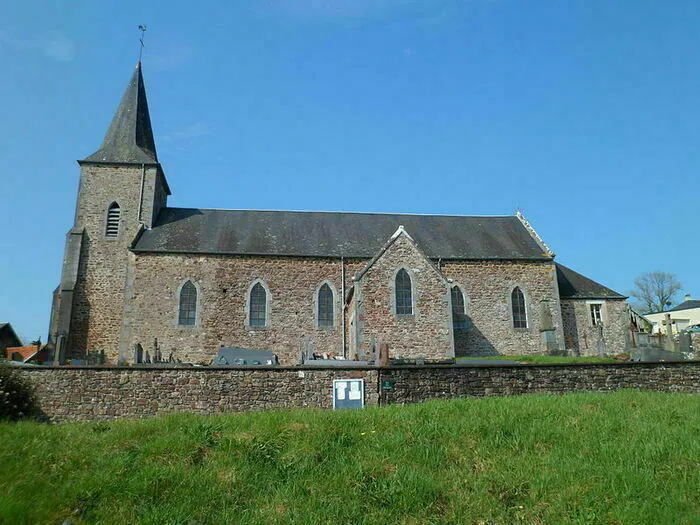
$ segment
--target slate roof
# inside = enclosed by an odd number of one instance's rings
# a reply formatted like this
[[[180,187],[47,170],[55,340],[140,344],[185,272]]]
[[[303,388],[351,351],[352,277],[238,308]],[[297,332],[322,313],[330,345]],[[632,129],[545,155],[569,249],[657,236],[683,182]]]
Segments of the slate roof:
[[[166,208],[161,211],[154,227],[143,232],[133,248],[137,252],[221,254],[371,258],[381,249],[401,224],[429,258],[436,259],[511,259],[551,260],[516,216],[486,217],[323,212],[224,210]]]
[[[7,331],[10,335],[16,341],[18,345],[19,345],[23,344],[12,327],[10,323],[6,322],[2,322],[1,324],[0,322],[0,333],[4,332],[2,331]]]
[[[107,162],[120,163],[151,164],[157,163],[157,155],[148,107],[141,65],[139,61],[105,136],[99,150],[86,158],[81,162]]]
[[[601,284],[582,275],[559,263],[555,263],[560,296],[561,298],[582,299],[626,299],[626,297]]]
[[[672,312],[696,308],[700,308],[700,300],[687,300],[674,307],[667,311]]]

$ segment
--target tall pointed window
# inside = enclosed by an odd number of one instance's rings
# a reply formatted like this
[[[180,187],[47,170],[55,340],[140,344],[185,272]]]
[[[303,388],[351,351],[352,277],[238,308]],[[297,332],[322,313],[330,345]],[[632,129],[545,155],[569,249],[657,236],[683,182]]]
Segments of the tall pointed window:
[[[317,305],[318,310],[317,314],[318,318],[318,327],[332,327],[334,324],[334,303],[333,293],[329,285],[326,283],[321,286],[318,292]]]
[[[405,269],[400,269],[396,275],[395,282],[396,315],[413,315],[412,290],[411,278]]]
[[[118,237],[119,233],[120,213],[120,209],[119,205],[115,201],[108,207],[107,218],[105,236],[108,237],[114,238]]]
[[[266,326],[267,322],[267,293],[262,284],[258,282],[251,288],[249,303],[249,326]]]
[[[197,297],[197,290],[195,286],[191,281],[187,281],[182,287],[180,293],[178,324],[182,326],[194,326],[196,323]]]
[[[464,296],[459,286],[453,286],[451,289],[452,313],[453,325],[453,329],[458,330],[465,330],[468,326]]]
[[[513,324],[514,328],[527,328],[527,319],[525,298],[519,287],[517,287],[512,291],[511,298],[512,306]]]

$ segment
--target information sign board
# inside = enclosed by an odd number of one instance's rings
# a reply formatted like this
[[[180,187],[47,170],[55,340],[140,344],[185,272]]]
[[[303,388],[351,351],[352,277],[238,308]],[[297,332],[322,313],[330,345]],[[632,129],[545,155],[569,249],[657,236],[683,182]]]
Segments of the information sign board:
[[[364,407],[364,379],[342,379],[333,381],[333,409],[355,409]]]

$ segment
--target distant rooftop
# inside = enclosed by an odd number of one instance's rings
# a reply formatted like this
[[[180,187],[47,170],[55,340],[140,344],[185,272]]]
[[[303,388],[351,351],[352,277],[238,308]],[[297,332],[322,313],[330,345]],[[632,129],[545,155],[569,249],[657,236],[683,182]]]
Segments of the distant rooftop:
[[[691,309],[700,308],[700,300],[687,300],[667,311],[671,312]]]

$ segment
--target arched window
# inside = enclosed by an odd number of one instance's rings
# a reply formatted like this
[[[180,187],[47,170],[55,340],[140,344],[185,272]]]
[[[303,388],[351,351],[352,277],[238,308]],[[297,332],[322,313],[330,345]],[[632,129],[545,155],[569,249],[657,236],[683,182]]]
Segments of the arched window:
[[[194,326],[196,323],[197,295],[197,290],[195,286],[191,281],[187,281],[182,287],[180,293],[179,309],[178,324],[184,326]]]
[[[413,315],[412,290],[411,278],[405,269],[400,269],[396,275],[395,282],[396,315]]]
[[[527,318],[525,301],[525,297],[519,287],[516,287],[512,292],[511,296],[513,320],[513,324],[514,328],[527,328]]]
[[[108,207],[106,228],[105,235],[107,237],[118,237],[119,231],[120,213],[120,209],[119,205],[115,201]]]
[[[318,327],[332,327],[334,324],[334,304],[333,292],[328,284],[324,283],[318,291],[317,303],[318,313],[317,311],[318,321]]]
[[[451,289],[452,313],[453,325],[453,329],[458,330],[462,330],[468,327],[464,296],[459,286],[453,286]]]
[[[266,326],[267,322],[267,293],[262,284],[258,281],[253,287],[250,292],[249,307],[249,326]]]

